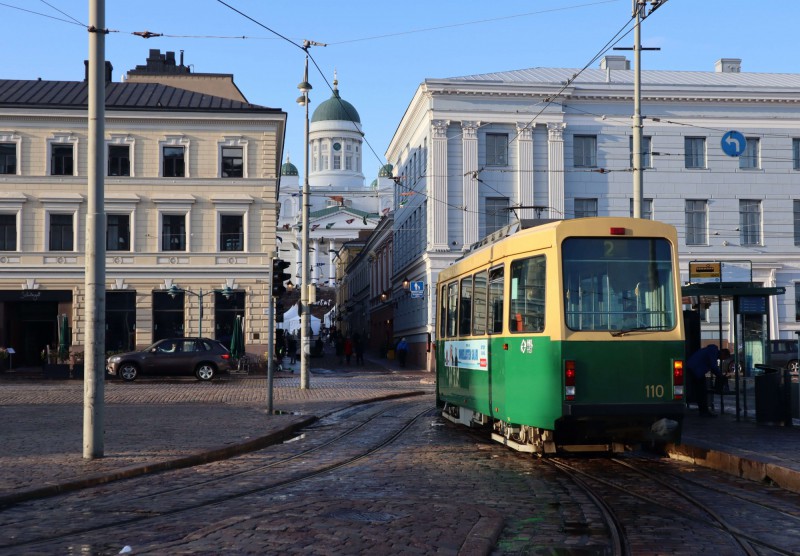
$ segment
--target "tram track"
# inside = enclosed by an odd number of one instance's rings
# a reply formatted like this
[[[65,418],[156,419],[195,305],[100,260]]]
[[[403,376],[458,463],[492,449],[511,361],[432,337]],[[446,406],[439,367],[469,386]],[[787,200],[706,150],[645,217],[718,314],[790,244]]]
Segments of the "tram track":
[[[780,546],[761,532],[749,532],[745,523],[736,523],[716,508],[725,508],[729,514],[734,515],[732,508],[737,507],[736,515],[749,516],[752,523],[754,505],[760,506],[763,519],[778,531],[799,527],[800,517],[773,506],[758,503],[738,495],[666,472],[644,459],[634,459],[635,463],[617,458],[605,460],[566,460],[554,457],[550,463],[568,474],[582,488],[590,488],[590,498],[600,496],[603,504],[608,505],[619,519],[623,536],[628,539],[635,535],[644,538],[643,532],[658,522],[673,528],[679,522],[682,530],[695,531],[714,529],[721,537],[728,537],[727,545],[741,553],[753,556],[766,553],[789,555],[798,553],[798,546]],[[711,502],[703,499],[713,489],[717,494]],[[686,487],[691,483],[691,489],[703,489],[699,492],[691,492]],[[641,547],[632,549],[639,553]]]
[[[273,455],[269,449],[237,458],[234,472],[217,471],[229,465],[213,464],[169,474],[166,488],[154,488],[139,479],[126,485],[114,484],[52,499],[56,506],[80,508],[85,520],[80,525],[66,518],[49,523],[47,527],[20,527],[14,516],[26,514],[21,506],[0,513],[0,530],[17,532],[11,536],[0,537],[0,553],[24,551],[30,553],[62,549],[77,542],[98,546],[114,532],[123,531],[129,536],[133,529],[146,538],[152,528],[170,528],[179,523],[191,523],[191,513],[200,510],[206,512],[249,497],[279,491],[365,460],[393,443],[421,418],[434,410],[425,402],[400,402],[393,400],[370,405],[378,408],[357,422],[301,451],[285,455]],[[304,430],[305,440],[313,439],[315,433],[327,428],[323,418],[316,426]],[[349,408],[339,413],[351,419],[356,410]],[[337,423],[336,413],[326,416],[331,423]],[[43,510],[57,513],[57,507]],[[270,460],[265,463],[260,461],[264,456]]]

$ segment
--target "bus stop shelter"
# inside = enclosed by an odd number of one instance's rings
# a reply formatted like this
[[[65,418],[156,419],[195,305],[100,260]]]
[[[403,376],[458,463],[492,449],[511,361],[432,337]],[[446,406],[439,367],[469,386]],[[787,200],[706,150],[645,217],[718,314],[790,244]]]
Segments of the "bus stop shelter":
[[[767,356],[770,339],[769,304],[769,297],[785,294],[785,287],[771,287],[748,281],[729,281],[725,278],[750,278],[750,261],[741,261],[727,264],[734,264],[734,269],[726,272],[725,263],[696,261],[690,263],[690,282],[680,289],[685,304],[690,304],[693,309],[709,308],[714,304],[718,305],[719,347],[724,346],[722,308],[723,301],[731,301],[733,305],[733,317],[731,321],[733,344],[730,349],[734,362],[734,392],[736,403],[736,418],[740,419],[742,408],[747,412],[747,398],[741,378],[742,369],[747,375],[750,356],[743,333],[746,329],[752,335],[757,334]],[[700,348],[699,337],[693,342],[687,328],[687,357]],[[720,403],[725,404],[721,396]]]

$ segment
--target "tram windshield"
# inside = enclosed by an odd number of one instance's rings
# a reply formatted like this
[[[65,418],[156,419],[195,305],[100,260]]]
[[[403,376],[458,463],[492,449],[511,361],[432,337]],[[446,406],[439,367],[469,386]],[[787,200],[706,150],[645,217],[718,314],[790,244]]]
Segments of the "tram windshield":
[[[674,296],[674,272],[670,242],[660,238],[635,238],[629,237],[593,238],[568,238],[563,243],[562,248],[565,319],[568,328],[578,331],[608,331],[620,333],[636,330],[670,330],[676,326],[677,306]]]

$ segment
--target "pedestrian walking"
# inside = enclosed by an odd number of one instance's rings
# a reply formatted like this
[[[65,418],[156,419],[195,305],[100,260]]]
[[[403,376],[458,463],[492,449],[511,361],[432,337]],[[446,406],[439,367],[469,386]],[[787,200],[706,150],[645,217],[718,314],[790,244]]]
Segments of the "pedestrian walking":
[[[686,374],[691,382],[690,384],[696,398],[700,415],[706,417],[714,417],[717,415],[709,411],[708,402],[708,393],[706,383],[706,373],[711,372],[718,378],[722,378],[723,374],[719,367],[718,360],[725,360],[730,357],[730,353],[728,349],[724,349],[720,350],[716,344],[711,344],[694,353],[688,360],[686,364],[687,372]]]
[[[364,365],[364,342],[360,335],[356,334],[354,337],[354,347],[356,358],[356,365]]]
[[[346,362],[349,366],[351,363],[351,359],[353,352],[353,344],[351,339],[349,336],[344,339],[344,354]]]
[[[398,343],[396,349],[397,357],[401,367],[406,367],[406,362],[408,350],[408,344],[405,337],[402,337]]]
[[[295,364],[297,359],[297,340],[294,334],[289,334],[287,342],[288,349],[288,353],[290,360],[290,364]]]

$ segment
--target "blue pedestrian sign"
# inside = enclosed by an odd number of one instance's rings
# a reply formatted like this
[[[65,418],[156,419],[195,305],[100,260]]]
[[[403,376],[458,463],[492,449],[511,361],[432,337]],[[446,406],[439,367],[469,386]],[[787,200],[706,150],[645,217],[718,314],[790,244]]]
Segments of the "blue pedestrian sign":
[[[410,288],[411,298],[424,298],[424,281],[412,281],[410,284]]]
[[[721,143],[721,148],[726,155],[733,157],[737,157],[744,153],[747,141],[744,135],[740,132],[733,130],[727,132],[722,136]]]

